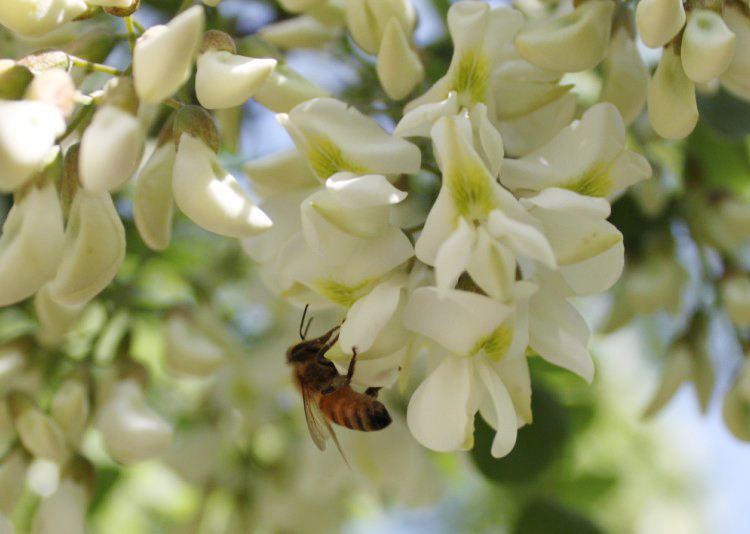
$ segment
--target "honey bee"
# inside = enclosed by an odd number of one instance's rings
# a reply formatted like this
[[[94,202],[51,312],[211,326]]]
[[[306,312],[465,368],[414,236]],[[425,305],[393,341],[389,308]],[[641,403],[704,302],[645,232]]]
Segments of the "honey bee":
[[[340,374],[333,363],[325,357],[326,352],[334,346],[338,339],[339,325],[333,328],[318,338],[306,339],[312,318],[303,329],[307,310],[306,306],[300,326],[300,342],[290,347],[287,352],[287,361],[293,368],[293,374],[296,384],[302,395],[306,420],[313,441],[320,450],[325,450],[327,439],[331,438],[341,453],[341,448],[330,422],[358,431],[374,431],[383,429],[391,423],[391,418],[385,406],[376,399],[380,388],[369,388],[363,393],[353,390],[350,385],[355,369],[357,354],[355,349],[346,374]]]

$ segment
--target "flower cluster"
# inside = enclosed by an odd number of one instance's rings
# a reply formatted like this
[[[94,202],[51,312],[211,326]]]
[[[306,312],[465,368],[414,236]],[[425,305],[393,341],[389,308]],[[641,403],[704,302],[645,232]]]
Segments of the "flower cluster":
[[[641,0],[635,13],[611,0],[586,0],[553,12],[528,6],[491,8],[485,1],[464,0],[451,4],[446,21],[454,52],[445,69],[429,79],[413,39],[417,17],[408,0],[279,0],[293,16],[237,41],[221,30],[206,30],[206,7],[187,3],[169,23],[144,28],[134,19],[140,0],[3,0],[0,23],[18,36],[41,37],[69,23],[100,24],[99,11],[125,20],[122,49],[133,61],[123,70],[101,63],[113,50],[73,43],[0,61],[0,192],[13,200],[0,234],[0,307],[20,306],[31,297],[37,329],[0,344],[0,377],[14,376],[36,350],[54,351],[68,340],[83,316],[113,312],[88,361],[52,367],[56,379],[43,389],[44,372],[12,386],[1,382],[0,428],[17,441],[0,464],[0,481],[23,477],[43,500],[36,517],[41,532],[54,532],[53,518],[63,508],[68,532],[82,531],[92,482],[91,465],[83,460],[83,433],[94,428],[109,459],[126,465],[174,453],[172,422],[149,404],[153,371],[127,355],[136,330],[126,308],[138,299],[131,285],[138,266],[126,259],[139,235],[149,254],[170,250],[180,213],[205,231],[240,242],[267,288],[298,308],[331,309],[341,325],[337,344],[325,355],[343,371],[357,353],[356,388],[397,388],[410,398],[398,440],[410,432],[419,443],[438,452],[471,449],[477,412],[496,432],[490,453],[500,458],[514,449],[518,428],[532,422],[529,358],[538,356],[591,382],[590,329],[573,303],[577,297],[604,293],[619,279],[625,264],[623,233],[610,221],[611,203],[652,172],[626,131],[647,104],[654,131],[664,138],[686,137],[698,120],[694,85],[717,80],[738,97],[750,99],[750,17],[745,4],[729,0],[717,10],[685,8],[672,0]],[[226,332],[202,302],[170,302],[158,306],[165,368],[172,376],[230,381],[240,364]],[[326,46],[343,41],[380,83],[370,115],[325,91],[289,67],[279,49]],[[684,272],[669,254],[654,254],[631,266],[616,296],[626,317],[611,320],[619,325],[637,313],[680,309]],[[230,171],[226,153],[234,151],[237,119],[250,98],[275,114],[295,148],[243,163],[252,191]],[[653,408],[660,406],[684,380],[693,379],[703,400],[709,396],[714,379],[689,338],[674,344],[674,358]],[[741,329],[750,325],[750,283],[740,270],[724,276],[720,293],[733,322]],[[746,365],[724,405],[728,423],[743,429],[750,398]],[[728,202],[717,234],[723,239],[746,239],[746,204],[735,210]],[[596,102],[584,102],[571,74],[600,67],[604,80]],[[653,77],[637,51],[633,19],[646,45],[665,48]],[[234,418],[238,409],[222,404],[220,390],[210,398]],[[402,108],[385,102],[402,100],[421,92]],[[208,292],[204,280],[194,280],[201,298]]]

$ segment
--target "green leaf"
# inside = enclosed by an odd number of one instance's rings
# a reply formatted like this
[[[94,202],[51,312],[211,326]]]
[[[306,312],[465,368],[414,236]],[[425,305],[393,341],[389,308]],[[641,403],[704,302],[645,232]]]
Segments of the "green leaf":
[[[740,141],[735,142],[720,138],[707,127],[699,125],[688,139],[688,165],[696,165],[702,184],[712,188],[726,190],[739,194],[743,194],[750,190],[750,161],[744,142]]]
[[[604,531],[586,517],[576,511],[551,500],[538,498],[527,503],[521,512],[513,530],[513,534],[600,534]]]
[[[501,483],[526,483],[531,482],[549,467],[559,457],[565,446],[570,433],[569,422],[566,412],[553,393],[537,384],[534,388],[532,403],[533,423],[520,429],[515,447],[511,453],[504,458],[498,459],[491,456],[490,451],[495,431],[478,416],[475,429],[475,444],[471,454],[477,468],[489,479]]]
[[[740,100],[721,88],[717,93],[709,95],[699,94],[697,100],[701,121],[707,124],[716,132],[731,139],[740,140],[746,136],[750,135],[750,103]]]

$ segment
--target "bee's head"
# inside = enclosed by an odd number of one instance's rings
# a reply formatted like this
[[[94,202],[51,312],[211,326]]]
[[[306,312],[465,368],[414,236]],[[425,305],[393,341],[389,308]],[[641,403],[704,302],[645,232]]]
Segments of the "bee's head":
[[[338,325],[320,337],[308,340],[304,340],[291,346],[287,351],[287,363],[298,363],[308,361],[317,358],[320,354],[322,350],[326,350],[326,345],[334,334],[339,329]]]

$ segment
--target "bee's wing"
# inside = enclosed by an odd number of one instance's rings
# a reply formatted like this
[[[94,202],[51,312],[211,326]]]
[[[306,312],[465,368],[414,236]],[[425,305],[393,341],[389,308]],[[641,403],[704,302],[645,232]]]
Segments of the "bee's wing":
[[[305,417],[309,432],[313,441],[321,451],[325,450],[328,437],[333,434],[332,429],[325,419],[316,402],[311,391],[306,387],[301,387],[302,393]]]
[[[325,450],[327,438],[331,438],[334,442],[345,463],[350,467],[347,459],[343,451],[332,426],[320,409],[309,388],[303,387],[302,392],[305,416],[308,428],[313,441],[321,451]]]

